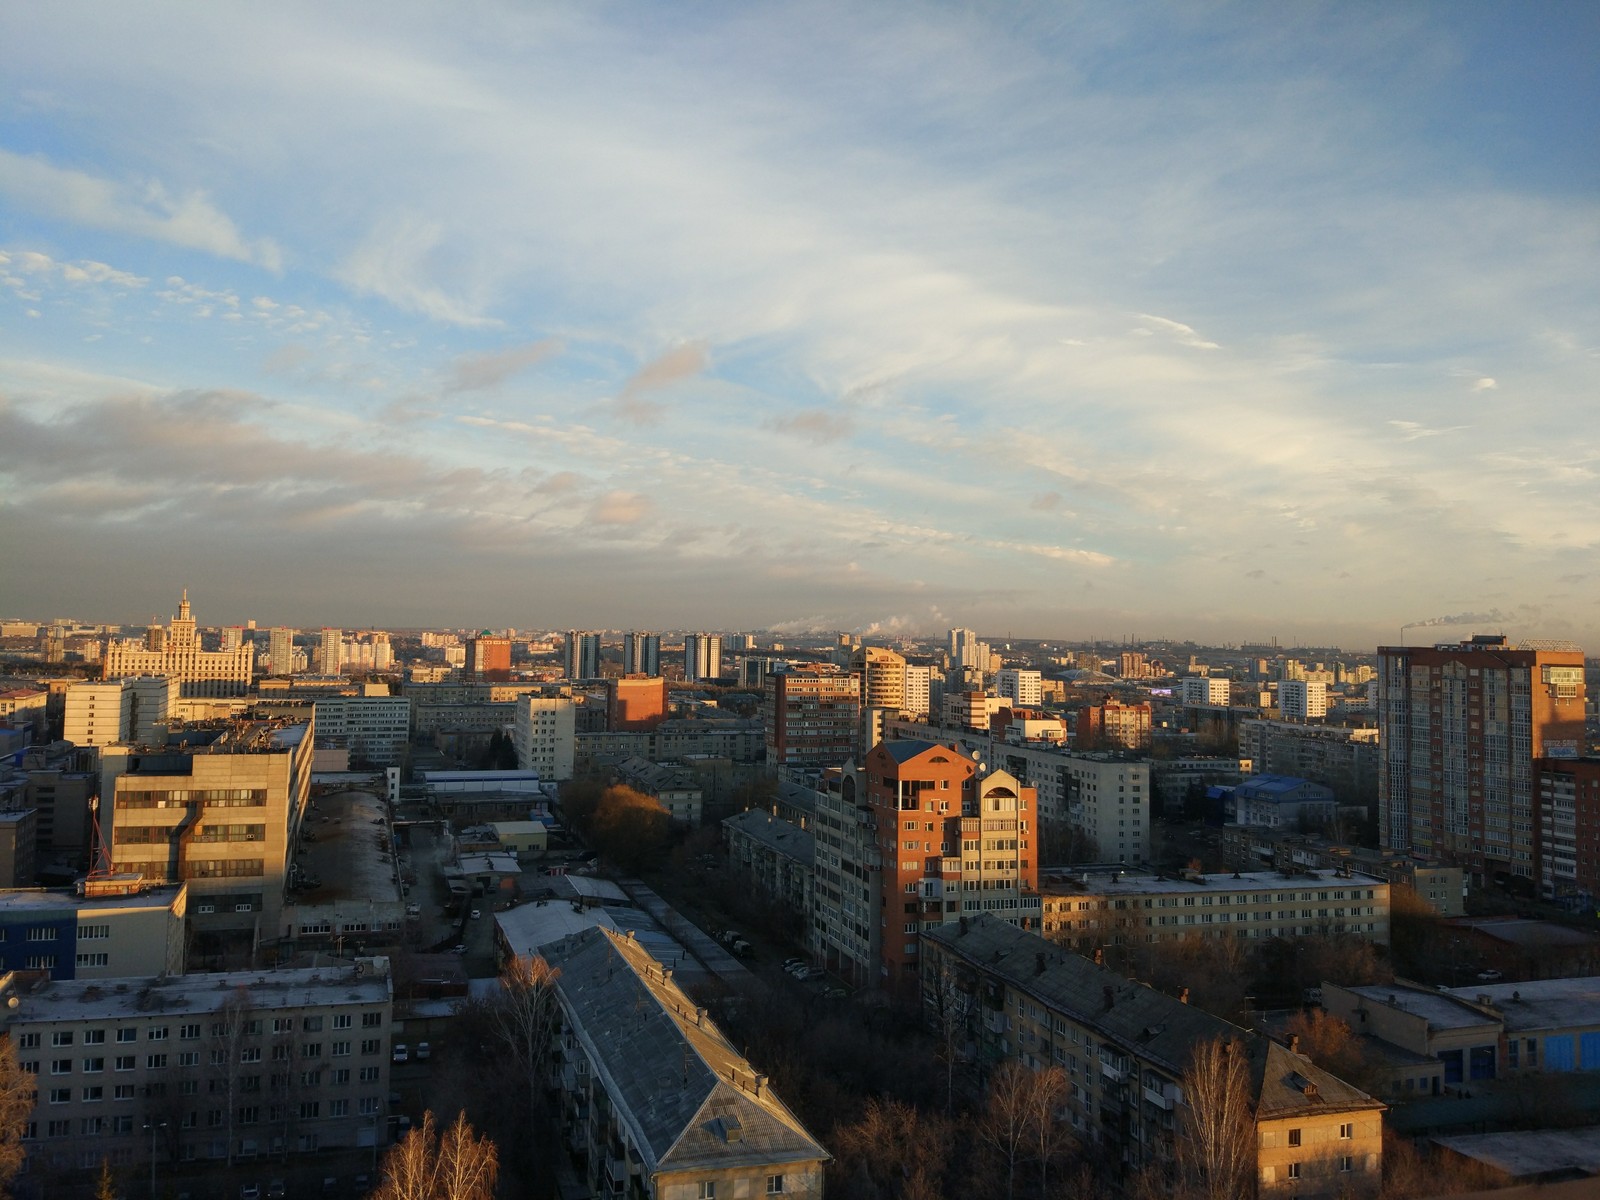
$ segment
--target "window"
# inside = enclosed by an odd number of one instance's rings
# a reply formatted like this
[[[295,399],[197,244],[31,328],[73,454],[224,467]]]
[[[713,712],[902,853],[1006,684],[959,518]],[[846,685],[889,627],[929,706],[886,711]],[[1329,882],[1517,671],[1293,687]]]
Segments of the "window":
[[[1353,1123],[1342,1123],[1339,1128],[1339,1138],[1343,1140],[1348,1140],[1353,1138]]]
[[[352,1027],[353,1019],[351,1014],[345,1013],[334,1015],[332,1019],[332,1028],[336,1030],[343,1029],[348,1029]]]
[[[147,1069],[163,1069],[167,1067],[167,1055],[163,1053],[158,1054],[152,1054],[147,1056]]]
[[[302,1101],[299,1106],[299,1115],[301,1119],[315,1119],[319,1117],[320,1101]]]
[[[1301,1164],[1298,1162],[1292,1162],[1287,1165],[1286,1175],[1288,1179],[1296,1180],[1301,1177]]]
[[[304,1044],[302,1052],[302,1056],[308,1058],[316,1058],[322,1056],[322,1043],[318,1042],[309,1042]]]
[[[52,1061],[51,1073],[54,1075],[65,1075],[72,1073],[74,1060],[70,1059],[57,1059]]]
[[[292,1032],[294,1027],[294,1023],[292,1018],[274,1018],[272,1021],[272,1033],[277,1034]]]
[[[698,1186],[698,1190],[697,1194],[698,1200],[716,1200],[716,1183],[713,1181],[701,1181]]]
[[[70,1031],[57,1031],[52,1034],[52,1046],[59,1047],[69,1046],[73,1045],[74,1039],[74,1034]]]
[[[82,1070],[86,1073],[99,1073],[104,1071],[104,1063],[105,1061],[103,1057],[96,1057],[92,1058],[87,1058],[83,1060]]]
[[[137,1041],[137,1028],[126,1027],[120,1028],[116,1031],[116,1041],[119,1043],[131,1043]]]
[[[1343,1173],[1352,1172],[1354,1160],[1352,1155],[1341,1156],[1339,1170]]]
[[[104,1045],[106,1040],[105,1032],[102,1028],[101,1030],[86,1030],[84,1033],[84,1045]]]
[[[346,1117],[349,1115],[349,1100],[341,1098],[329,1100],[329,1116],[333,1118]]]
[[[147,1040],[167,1040],[169,1033],[168,1027],[163,1026],[161,1027],[153,1027],[147,1031]]]
[[[382,1012],[368,1012],[362,1014],[362,1024],[363,1028],[378,1028],[382,1026]]]
[[[1288,1136],[1287,1145],[1291,1147],[1298,1147],[1302,1145],[1302,1131],[1298,1128],[1293,1128],[1288,1131]]]
[[[186,1051],[180,1053],[178,1059],[179,1066],[184,1067],[198,1067],[200,1063],[200,1056],[198,1051]]]
[[[63,1104],[71,1102],[72,1094],[72,1088],[55,1088],[50,1090],[49,1097],[50,1104]]]
[[[23,1033],[19,1039],[19,1049],[36,1049],[40,1047],[41,1043],[41,1036],[38,1032]]]
[[[359,1074],[359,1081],[362,1083],[377,1082],[379,1078],[379,1068],[374,1066],[361,1068]]]
[[[766,1187],[766,1195],[778,1195],[783,1194],[785,1190],[784,1185],[785,1176],[781,1174],[767,1176]]]
[[[180,1030],[180,1039],[185,1040],[191,1040],[198,1039],[201,1035],[201,1026],[197,1023],[181,1025]]]
[[[117,1101],[130,1101],[134,1099],[136,1094],[136,1087],[132,1084],[122,1084],[114,1086],[114,1092],[113,1099]]]
[[[351,1042],[347,1040],[343,1041],[336,1041],[332,1043],[332,1052],[333,1056],[348,1056],[351,1052]]]
[[[131,1071],[135,1069],[135,1055],[120,1055],[115,1058],[114,1063],[115,1070],[120,1071]]]
[[[303,1030],[306,1032],[321,1032],[323,1028],[323,1017],[319,1016],[305,1017],[303,1023]]]
[[[365,1055],[378,1054],[380,1043],[378,1039],[364,1039],[361,1044],[361,1053]]]

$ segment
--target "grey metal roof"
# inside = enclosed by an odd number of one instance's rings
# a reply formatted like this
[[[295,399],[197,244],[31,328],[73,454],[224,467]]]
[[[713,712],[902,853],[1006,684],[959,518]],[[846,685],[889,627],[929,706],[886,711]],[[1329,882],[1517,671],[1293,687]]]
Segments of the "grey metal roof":
[[[712,1169],[827,1160],[828,1154],[775,1095],[770,1086],[728,1042],[638,941],[602,928],[592,928],[544,948],[544,957],[560,971],[555,984],[575,1031],[593,1061],[598,1075],[649,1172]]]
[[[1199,1044],[1218,1038],[1242,1042],[1249,1050],[1258,1119],[1285,1116],[1298,1112],[1383,1107],[1382,1103],[1311,1064],[1310,1060],[1267,1039],[1113,971],[986,913],[924,932],[922,937],[950,948],[982,970],[1031,995],[1053,1011],[1062,1013],[1133,1055],[1181,1077]]]
[[[723,825],[755,839],[767,847],[791,859],[808,864],[814,862],[814,838],[810,832],[760,809],[750,809],[725,819]]]

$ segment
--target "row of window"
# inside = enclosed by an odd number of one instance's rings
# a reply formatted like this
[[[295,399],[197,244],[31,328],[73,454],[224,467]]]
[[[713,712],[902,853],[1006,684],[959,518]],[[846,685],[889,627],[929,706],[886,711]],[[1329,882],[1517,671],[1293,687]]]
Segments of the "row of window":
[[[302,1032],[323,1032],[326,1023],[334,1030],[354,1028],[354,1013],[337,1013],[328,1018],[321,1015],[270,1018],[272,1034],[294,1033],[297,1023]],[[234,1025],[221,1021],[210,1022],[209,1036],[260,1036],[267,1027],[265,1020],[251,1018]],[[51,1033],[51,1045],[55,1047],[73,1046],[80,1031],[83,1045],[101,1045],[107,1042],[107,1029],[57,1030]],[[42,1033],[26,1030],[18,1035],[18,1049],[36,1049],[42,1045]],[[202,1036],[203,1022],[180,1024],[178,1034],[179,1040],[196,1040]],[[383,1028],[383,1014],[380,1010],[361,1013],[361,1027],[365,1029]],[[138,1040],[138,1029],[134,1027],[115,1028],[115,1042],[130,1043]],[[147,1040],[160,1041],[169,1039],[170,1026],[151,1026],[144,1031]]]

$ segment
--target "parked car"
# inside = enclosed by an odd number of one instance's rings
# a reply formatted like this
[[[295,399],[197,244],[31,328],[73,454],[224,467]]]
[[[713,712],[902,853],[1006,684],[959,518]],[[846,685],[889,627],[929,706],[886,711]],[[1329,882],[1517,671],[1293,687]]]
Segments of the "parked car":
[[[1502,971],[1494,969],[1486,969],[1477,973],[1477,980],[1483,982],[1493,982],[1500,981],[1503,977]]]
[[[261,1194],[261,1188],[259,1183],[249,1183],[241,1185],[239,1195],[241,1200],[260,1200]]]
[[[805,965],[805,960],[801,958],[791,956],[783,961],[782,966],[785,971],[789,971],[798,966]]]
[[[475,908],[470,911],[470,919],[477,920],[481,918],[481,910]]]
[[[467,952],[467,947],[463,944],[457,944],[452,948],[451,953],[458,955],[465,955]]]
[[[403,1043],[396,1043],[393,1048],[392,1059],[395,1064],[402,1064],[409,1061],[409,1052],[407,1044]]]
[[[286,1200],[286,1181],[282,1179],[274,1179],[269,1182],[266,1192],[267,1200]]]
[[[420,1061],[429,1060],[431,1053],[431,1048],[430,1043],[426,1041],[418,1042],[416,1050],[416,1059]]]

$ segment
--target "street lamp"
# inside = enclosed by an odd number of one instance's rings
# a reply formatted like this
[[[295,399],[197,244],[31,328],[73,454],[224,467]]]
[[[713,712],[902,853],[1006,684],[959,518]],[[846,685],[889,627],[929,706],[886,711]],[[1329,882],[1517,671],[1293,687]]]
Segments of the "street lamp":
[[[151,1140],[150,1161],[150,1194],[151,1200],[155,1200],[156,1192],[156,1148],[158,1131],[164,1130],[169,1126],[166,1121],[147,1121],[143,1123],[143,1128],[149,1132]]]

